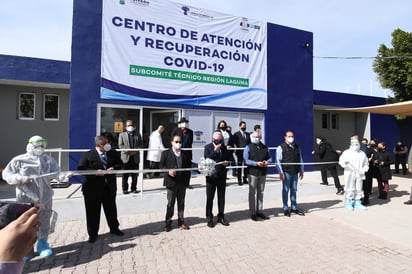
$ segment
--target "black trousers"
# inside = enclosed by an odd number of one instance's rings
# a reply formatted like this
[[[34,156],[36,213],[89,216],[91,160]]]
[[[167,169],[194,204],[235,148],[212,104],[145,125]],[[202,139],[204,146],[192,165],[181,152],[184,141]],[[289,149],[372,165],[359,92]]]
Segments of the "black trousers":
[[[222,176],[217,177],[219,178],[214,178],[206,177],[206,217],[208,220],[213,218],[213,203],[216,190],[217,190],[218,212],[218,218],[224,218],[225,198],[226,183],[226,179],[224,175]]]
[[[100,222],[101,211],[101,207],[103,207],[104,212],[110,231],[116,231],[119,227],[119,223],[117,217],[116,194],[116,183],[109,183],[105,182],[102,186],[94,187],[87,189],[87,188],[83,191],[86,213],[87,230],[90,237],[94,237],[98,235],[99,226]]]
[[[363,201],[365,202],[369,202],[369,200],[370,194],[372,190],[373,180],[373,172],[374,171],[370,170],[369,171],[365,173],[365,179],[363,182],[363,190],[364,194]],[[371,170],[371,167],[370,168]]]
[[[339,177],[338,177],[336,165],[325,165],[327,166],[322,166],[321,171],[322,182],[324,183],[328,183],[327,175],[327,171],[329,171],[334,180],[335,187],[338,189],[341,189],[342,187],[340,183]]]
[[[407,172],[406,163],[406,159],[405,155],[400,156],[396,155],[395,158],[395,173],[399,173],[399,165],[403,166],[402,167],[402,170],[405,175]]]
[[[173,188],[167,188],[167,206],[165,220],[167,225],[172,223],[172,218],[174,214],[174,207],[176,199],[177,199],[178,224],[180,227],[184,222],[184,212],[185,204],[186,186],[182,184],[175,184],[177,185]]]
[[[127,191],[128,189],[128,181],[129,175],[132,179],[131,186],[131,191],[137,190],[137,181],[138,173],[124,173],[122,177],[122,189],[123,191]],[[138,169],[139,167],[139,165],[134,162],[133,157],[130,157],[129,161],[125,164],[124,163],[123,169],[126,170],[131,170]]]
[[[159,162],[149,161],[149,168],[152,169],[159,169]],[[159,176],[159,172],[158,172],[151,173],[152,176],[155,177]]]

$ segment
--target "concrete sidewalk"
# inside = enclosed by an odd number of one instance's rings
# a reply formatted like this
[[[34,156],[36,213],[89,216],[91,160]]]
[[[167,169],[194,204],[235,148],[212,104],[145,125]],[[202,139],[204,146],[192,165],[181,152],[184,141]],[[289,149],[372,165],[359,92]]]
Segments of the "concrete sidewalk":
[[[410,219],[412,207],[402,204],[408,199],[412,183],[411,176],[395,176],[390,182],[389,200],[378,200],[375,186],[368,211],[348,211],[343,206],[343,196],[337,196],[332,185],[322,187],[319,172],[308,172],[298,188],[298,206],[307,213],[304,217],[293,215],[289,218],[284,216],[281,207],[281,184],[276,175],[269,176],[265,191],[264,213],[270,216],[270,220],[254,222],[250,220],[248,212],[248,186],[238,186],[234,178],[229,179],[226,195],[226,218],[230,223],[229,228],[218,225],[212,229],[205,225],[205,179],[201,174],[192,180],[193,189],[187,190],[185,217],[191,230],[181,231],[175,227],[170,233],[163,232],[166,198],[161,179],[144,180],[144,193],[123,195],[119,189],[117,199],[120,227],[126,236],[120,237],[109,234],[106,222],[102,217],[99,239],[93,244],[88,244],[83,200],[77,184],[63,189],[55,189],[54,209],[60,214],[55,233],[51,234],[49,240],[55,254],[49,258],[36,257],[25,266],[25,273],[237,273],[241,272],[254,273],[412,273],[412,223]],[[0,198],[13,199],[14,189],[0,182]]]

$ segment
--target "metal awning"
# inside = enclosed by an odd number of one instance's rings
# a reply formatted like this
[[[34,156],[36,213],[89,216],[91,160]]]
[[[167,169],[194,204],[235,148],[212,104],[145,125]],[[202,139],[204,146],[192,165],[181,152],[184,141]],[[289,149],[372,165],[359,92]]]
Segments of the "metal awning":
[[[381,105],[365,107],[353,108],[329,108],[325,110],[334,111],[355,112],[371,113],[380,114],[395,115],[412,116],[412,101],[407,101],[398,103],[391,104]]]

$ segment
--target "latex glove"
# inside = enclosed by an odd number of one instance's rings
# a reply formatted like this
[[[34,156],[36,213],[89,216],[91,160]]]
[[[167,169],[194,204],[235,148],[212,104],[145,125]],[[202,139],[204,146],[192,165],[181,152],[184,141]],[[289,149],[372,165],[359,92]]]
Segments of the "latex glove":
[[[69,171],[65,172],[61,172],[59,176],[59,182],[64,182],[68,181],[71,176],[73,176],[73,172]]]
[[[18,180],[22,183],[24,184],[30,181],[30,177],[28,176],[23,175],[19,175]]]

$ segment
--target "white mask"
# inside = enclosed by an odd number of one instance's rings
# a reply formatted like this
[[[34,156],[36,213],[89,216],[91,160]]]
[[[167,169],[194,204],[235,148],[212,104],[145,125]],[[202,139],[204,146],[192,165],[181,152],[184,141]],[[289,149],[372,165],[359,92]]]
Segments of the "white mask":
[[[188,124],[184,122],[182,123],[180,123],[180,127],[183,128],[187,128]]]
[[[321,140],[317,139],[316,142],[319,146],[320,142],[321,144]]]
[[[294,142],[294,137],[288,137],[287,140],[288,143],[291,144]]]
[[[128,126],[127,128],[126,126],[126,130],[129,132],[133,132],[135,129],[136,128],[132,126]]]
[[[359,151],[360,149],[360,144],[352,144],[350,147],[351,150],[355,151]]]
[[[104,149],[106,152],[111,150],[111,145],[108,143],[107,142],[104,146]]]
[[[36,147],[38,148],[34,148],[32,152],[33,154],[33,155],[37,156],[41,156],[44,152],[44,148],[42,147]]]
[[[182,146],[182,144],[180,143],[173,143],[174,148],[176,149],[180,149]]]

